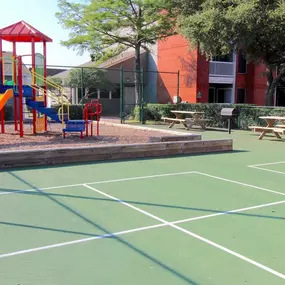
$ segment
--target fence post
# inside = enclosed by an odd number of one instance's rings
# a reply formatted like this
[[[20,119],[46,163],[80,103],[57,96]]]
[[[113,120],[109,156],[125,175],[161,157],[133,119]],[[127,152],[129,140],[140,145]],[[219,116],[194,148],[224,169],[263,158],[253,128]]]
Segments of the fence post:
[[[123,73],[123,66],[121,66],[120,71],[120,123],[123,124],[124,122],[124,114],[123,116],[124,110],[124,88],[123,84],[124,86]]]
[[[84,96],[83,91],[83,66],[81,69],[81,100],[79,100],[83,103],[81,104],[84,105],[84,99],[83,101]]]
[[[141,70],[140,78],[141,86],[141,94],[140,99],[141,97],[140,106],[140,120],[141,124],[145,124],[144,115],[144,75],[143,71],[144,71],[142,67]]]

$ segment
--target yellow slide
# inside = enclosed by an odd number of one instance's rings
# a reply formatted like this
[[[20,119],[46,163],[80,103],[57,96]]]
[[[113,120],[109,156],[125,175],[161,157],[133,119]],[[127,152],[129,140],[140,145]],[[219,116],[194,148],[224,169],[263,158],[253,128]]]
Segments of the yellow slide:
[[[8,89],[4,94],[0,94],[0,112],[11,97],[12,98],[14,94],[13,91],[13,89]]]

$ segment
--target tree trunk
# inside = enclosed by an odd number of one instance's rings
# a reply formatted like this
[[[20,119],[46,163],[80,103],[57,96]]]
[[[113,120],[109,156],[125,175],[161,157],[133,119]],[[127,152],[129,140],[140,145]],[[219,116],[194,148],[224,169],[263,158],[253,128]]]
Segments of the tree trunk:
[[[135,49],[135,67],[134,74],[135,92],[135,99],[136,105],[140,104],[141,98],[141,81],[140,70],[141,66],[140,61],[140,50],[141,46],[142,45],[138,44]]]
[[[279,66],[277,72],[276,76],[274,79],[272,68],[270,67],[267,68],[267,80],[266,97],[266,101],[265,105],[268,106],[273,106],[274,104],[274,96],[276,89],[278,85],[282,80],[285,76],[285,70],[284,66]]]
[[[265,105],[268,106],[273,106],[274,102],[274,94],[276,86],[276,84],[273,84],[275,80],[274,79],[272,69],[272,67],[266,66],[267,85],[265,96]]]

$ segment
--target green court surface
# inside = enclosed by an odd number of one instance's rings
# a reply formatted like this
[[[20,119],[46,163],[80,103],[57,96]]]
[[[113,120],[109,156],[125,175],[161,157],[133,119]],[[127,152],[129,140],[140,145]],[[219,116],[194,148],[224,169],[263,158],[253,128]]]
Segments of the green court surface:
[[[242,284],[277,285],[285,283],[285,226],[285,161],[284,144],[269,136],[259,142],[256,135],[248,132],[234,132],[230,135],[223,132],[206,131],[202,133],[203,138],[230,137],[234,139],[234,152],[228,153],[100,163],[10,170],[0,172],[0,285],[74,285],[115,284],[130,285],[173,284],[238,285]]]

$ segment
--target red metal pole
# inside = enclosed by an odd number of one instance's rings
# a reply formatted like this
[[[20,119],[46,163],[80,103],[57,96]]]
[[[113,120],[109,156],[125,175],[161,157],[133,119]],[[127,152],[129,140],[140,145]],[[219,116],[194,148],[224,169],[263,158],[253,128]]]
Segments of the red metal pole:
[[[92,115],[91,120],[90,126],[91,130],[91,137],[93,137],[93,117]]]
[[[3,60],[2,56],[3,58],[2,45],[2,40],[0,37],[0,82],[2,86],[4,83],[4,73],[3,66],[2,63],[3,65]],[[2,90],[0,90],[1,92],[2,94]]]
[[[85,113],[84,118],[85,116],[84,120],[85,118],[85,123],[86,133],[86,137],[88,137],[88,127],[89,129],[88,120],[88,106],[86,103],[84,111]]]
[[[102,112],[102,106],[99,102],[99,100],[97,100],[96,107],[96,115],[97,131],[97,137],[99,134],[99,126],[100,116]]]
[[[2,48],[2,40],[0,37],[0,82],[3,87],[4,81],[4,76],[3,72],[4,72],[2,64],[2,59],[3,55]],[[0,113],[1,125],[1,133],[5,134],[5,122],[4,120],[5,108],[3,108]],[[1,94],[3,90],[0,90]]]
[[[99,106],[97,101],[96,104],[96,112],[95,110],[96,118],[96,134],[98,137],[99,131]]]
[[[18,105],[17,98],[18,97],[14,96],[14,117],[15,131],[18,131],[18,112],[19,108]],[[13,56],[15,60],[16,58],[16,42],[13,42]],[[16,79],[16,63],[15,61],[11,63],[14,65],[14,71],[13,76],[15,81]]]
[[[18,83],[19,101],[19,110],[20,128],[20,137],[23,137],[24,133],[23,128],[23,92],[22,69],[22,58],[20,55],[18,58]]]
[[[3,108],[0,113],[1,117],[1,133],[4,134],[5,132],[5,118],[4,120],[5,109]]]
[[[46,78],[47,80],[47,70],[46,63],[47,65],[46,56],[47,52],[46,47],[46,41],[44,41],[43,44],[43,48],[44,64],[44,104],[45,108],[47,105],[47,83]],[[44,119],[44,130],[47,131],[47,117],[45,114]]]
[[[35,42],[33,37],[32,42],[32,69],[34,73],[35,71]],[[37,113],[35,109],[33,109],[33,134],[36,134],[36,119]],[[33,97],[33,101],[36,101],[36,91],[34,87],[32,90]],[[32,85],[36,83],[35,80],[36,82],[35,76],[33,76],[32,80],[32,82],[33,80]]]

